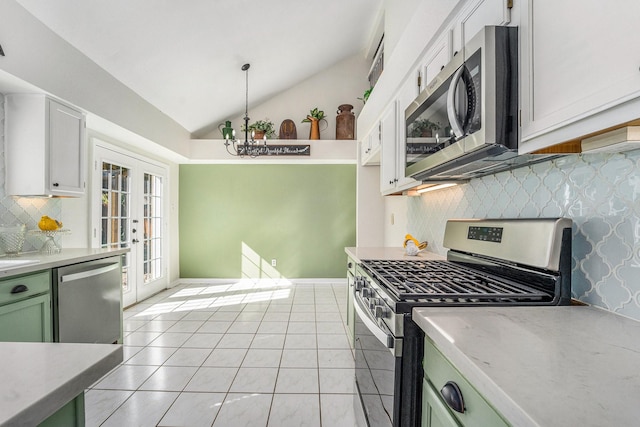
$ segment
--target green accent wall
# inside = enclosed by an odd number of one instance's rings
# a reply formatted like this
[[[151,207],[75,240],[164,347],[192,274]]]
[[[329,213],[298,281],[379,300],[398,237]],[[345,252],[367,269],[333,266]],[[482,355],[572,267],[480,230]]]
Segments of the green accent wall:
[[[180,278],[231,278],[252,277],[319,278],[341,278],[345,276],[345,246],[356,246],[356,165],[284,165],[181,165],[179,177]],[[277,259],[277,267],[271,267],[271,259]]]

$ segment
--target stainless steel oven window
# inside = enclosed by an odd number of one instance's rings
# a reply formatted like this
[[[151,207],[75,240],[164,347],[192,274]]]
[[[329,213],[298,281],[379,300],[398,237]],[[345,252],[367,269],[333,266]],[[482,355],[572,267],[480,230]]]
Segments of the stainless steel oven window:
[[[394,396],[398,395],[400,380],[401,358],[396,356],[396,349],[401,350],[401,340],[394,337],[384,325],[379,325],[369,311],[359,293],[356,293],[354,306],[355,310],[355,360],[356,382],[369,427],[391,427],[398,424],[399,412],[394,402]],[[389,348],[390,343],[394,348]]]

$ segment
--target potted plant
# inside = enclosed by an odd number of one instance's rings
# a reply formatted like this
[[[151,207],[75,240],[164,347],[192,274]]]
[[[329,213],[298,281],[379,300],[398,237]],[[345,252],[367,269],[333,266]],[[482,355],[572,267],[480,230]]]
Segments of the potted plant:
[[[373,87],[371,87],[365,91],[363,95],[363,97],[359,97],[358,99],[362,100],[365,105],[373,89]]]
[[[316,107],[317,108],[312,109],[305,119],[302,120],[303,123],[311,123],[310,133],[309,140],[319,140],[320,138],[319,122],[324,119],[325,115],[324,111],[320,110]]]
[[[254,132],[254,137],[256,140],[261,139],[266,135],[267,138],[274,138],[275,134],[274,123],[267,119],[263,120],[259,120],[251,124],[247,128],[249,132]],[[246,130],[245,129],[243,124],[242,131]]]
[[[413,123],[411,133],[411,137],[432,137],[434,131],[440,130],[440,125],[436,123],[430,121],[426,119],[418,119]]]

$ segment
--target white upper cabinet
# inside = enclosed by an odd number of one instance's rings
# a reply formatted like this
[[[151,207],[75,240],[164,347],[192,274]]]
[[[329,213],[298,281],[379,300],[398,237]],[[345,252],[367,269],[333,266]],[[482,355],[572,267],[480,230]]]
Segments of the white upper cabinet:
[[[453,32],[452,28],[449,28],[444,31],[434,43],[433,47],[428,52],[425,58],[421,71],[422,82],[420,90],[424,90],[433,79],[445,66],[451,59],[452,55],[452,42]],[[412,98],[409,102],[413,101]]]
[[[499,25],[507,25],[511,23],[511,6],[514,0],[473,0],[467,2],[454,20],[454,24],[451,28],[452,33],[452,54],[454,55],[461,51],[462,47],[472,38],[486,26]]]
[[[542,148],[625,122],[640,118],[640,32],[638,28],[640,13],[640,0],[621,0],[613,3],[600,0],[565,0],[556,2],[527,0],[521,3],[520,33],[521,81],[521,152],[527,152]]]
[[[418,88],[415,81],[408,79],[398,93],[395,101],[385,110],[380,121],[381,125],[381,170],[380,174],[381,180],[381,191],[383,195],[395,194],[419,184],[419,182],[405,175],[405,149],[406,145],[405,128],[405,110],[417,95]]]
[[[397,149],[396,102],[393,102],[384,112],[380,121],[381,127],[381,168],[380,172],[381,186],[381,192],[385,194],[394,190],[398,180],[396,167]]]
[[[79,196],[85,193],[84,159],[85,139],[85,115],[79,110],[43,95],[26,94],[10,94],[5,96],[5,108],[6,114],[5,131],[6,195],[37,196],[51,195],[56,196]]]
[[[369,166],[374,165],[380,165],[380,123],[376,123],[378,124],[366,134],[360,141],[360,161],[361,165]]]

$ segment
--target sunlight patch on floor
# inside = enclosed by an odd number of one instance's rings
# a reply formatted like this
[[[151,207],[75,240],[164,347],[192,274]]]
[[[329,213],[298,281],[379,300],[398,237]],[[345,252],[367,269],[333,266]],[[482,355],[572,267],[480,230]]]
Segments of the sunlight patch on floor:
[[[224,283],[187,286],[173,292],[168,298],[175,301],[157,303],[136,314],[134,317],[143,317],[172,312],[203,310],[213,308],[226,307],[243,304],[285,299],[291,296],[293,284],[290,280],[282,276],[267,260],[262,258],[259,254],[243,242],[241,255],[242,261],[241,279]]]

